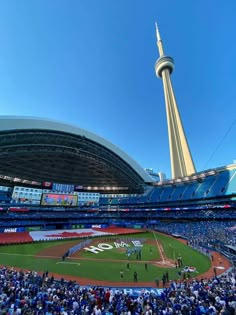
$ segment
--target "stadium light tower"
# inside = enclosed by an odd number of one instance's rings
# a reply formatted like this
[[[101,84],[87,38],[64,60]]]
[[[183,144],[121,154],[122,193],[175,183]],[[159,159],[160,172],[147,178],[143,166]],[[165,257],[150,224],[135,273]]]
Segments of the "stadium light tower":
[[[156,61],[155,66],[156,75],[162,79],[163,83],[165,99],[168,128],[169,143],[171,164],[171,171],[173,179],[190,175],[196,172],[195,168],[182,123],[175,97],[170,76],[174,69],[174,60],[170,57],[165,55],[162,42],[158,28],[157,23],[156,24],[156,28],[157,44],[160,56],[158,60]]]

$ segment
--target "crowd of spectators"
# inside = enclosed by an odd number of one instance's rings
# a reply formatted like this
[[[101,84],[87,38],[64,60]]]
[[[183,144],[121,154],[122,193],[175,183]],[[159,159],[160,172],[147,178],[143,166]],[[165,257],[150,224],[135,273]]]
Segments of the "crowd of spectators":
[[[20,271],[13,268],[0,267],[0,315],[111,315],[200,315],[204,314],[221,315],[232,315],[236,314],[236,276],[234,269],[226,273],[222,276],[216,276],[211,279],[191,279],[179,281],[169,281],[167,286],[154,291],[141,290],[139,294],[134,295],[126,290],[121,288],[91,287],[83,287],[74,281],[55,280],[52,274],[48,274],[47,271],[42,274],[32,271]],[[190,245],[196,246],[198,245],[212,247],[221,244],[227,244],[236,245],[236,240],[232,222],[213,221],[198,221],[200,222],[175,223],[170,223],[160,224],[159,229],[170,234],[177,234],[187,238]]]
[[[188,240],[189,245],[198,246],[202,246],[214,249],[218,249],[225,245],[229,245],[236,246],[236,236],[234,228],[236,225],[236,221],[213,221],[211,220],[207,221],[203,221],[183,222],[167,222],[158,224],[158,230],[170,234],[175,235],[179,235],[184,238]]]
[[[89,225],[100,224],[108,225],[121,224],[125,226],[132,224],[135,225],[137,224],[149,226],[151,228],[155,227],[159,221],[166,220],[216,220],[224,220],[236,221],[236,213],[235,209],[225,208],[215,208],[212,204],[212,209],[208,204],[202,205],[188,206],[182,209],[178,208],[170,208],[166,207],[157,209],[146,209],[134,207],[127,207],[127,211],[116,209],[116,211],[109,211],[107,209],[91,209],[87,210],[78,208],[74,209],[69,208],[65,211],[55,208],[50,209],[42,207],[28,207],[26,212],[19,211],[13,212],[6,209],[0,211],[0,226],[7,228],[15,228],[31,226],[41,226],[42,229],[46,229],[52,225],[58,224],[65,228],[71,227],[77,224]]]
[[[181,314],[185,315],[218,314],[231,315],[235,314],[236,308],[236,282],[234,273],[230,272],[220,277],[215,277],[209,280],[206,279],[177,282],[170,281],[169,286],[160,290],[158,294],[148,291],[142,290],[138,296],[133,296],[122,289],[118,289],[99,287],[82,287],[78,284],[72,281],[66,282],[62,279],[57,281],[46,272],[42,275],[37,274],[37,272],[31,271],[25,272],[16,270],[12,268],[2,267],[0,270],[0,314],[15,315],[21,314],[24,315],[70,315],[75,314],[80,315],[137,315],[141,314],[146,315],[170,315]]]

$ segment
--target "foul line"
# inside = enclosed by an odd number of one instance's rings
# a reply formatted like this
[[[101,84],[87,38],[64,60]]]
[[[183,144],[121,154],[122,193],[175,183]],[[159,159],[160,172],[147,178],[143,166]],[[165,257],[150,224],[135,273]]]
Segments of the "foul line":
[[[35,257],[35,255],[29,254],[25,254],[9,253],[0,253],[0,255],[16,256],[20,256]],[[65,262],[56,262],[56,264],[71,264],[78,265],[79,267],[80,263],[69,262],[63,261]],[[38,256],[36,257],[43,258],[50,258],[57,259],[61,257],[49,256]]]
[[[158,248],[161,256],[162,262],[164,265],[165,263],[165,261],[163,253],[163,248],[161,248],[160,244],[156,237],[156,234],[153,232],[154,237]]]
[[[29,257],[38,258],[42,258],[57,259],[61,259],[61,256],[52,256],[32,254],[26,254],[14,253],[0,252],[0,255],[11,256]],[[116,262],[120,262],[129,261],[127,260],[107,259],[91,258],[73,257],[68,258],[71,260],[85,260],[101,262],[104,261],[110,262],[108,261]],[[163,254],[163,249],[161,246],[161,244],[159,244],[154,233],[153,232],[156,242],[156,243],[160,252],[161,257],[162,261],[157,263],[165,265],[168,264],[168,261],[165,261]],[[57,263],[77,264],[78,265],[80,263],[66,262],[68,261],[62,262],[62,261]],[[138,262],[140,263],[144,262],[142,261],[143,262]]]
[[[174,247],[169,243],[169,247],[172,249],[173,249],[174,256],[173,254],[174,258],[173,256],[174,260],[176,260],[175,251]]]
[[[80,264],[80,263],[66,262],[58,262],[55,264],[71,264],[79,266]]]
[[[53,259],[62,258],[58,256],[57,257],[55,256],[40,256],[42,255],[38,256],[30,254],[26,254],[10,253],[4,253],[0,252],[0,255],[4,255],[15,256],[24,256],[31,257],[46,258],[55,258]]]

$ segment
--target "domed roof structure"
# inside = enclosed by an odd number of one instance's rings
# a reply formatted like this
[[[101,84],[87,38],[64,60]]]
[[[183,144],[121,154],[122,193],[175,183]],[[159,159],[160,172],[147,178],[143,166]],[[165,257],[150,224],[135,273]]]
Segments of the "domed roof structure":
[[[59,122],[43,119],[27,117],[2,116],[0,119],[0,172],[2,180],[4,176],[26,180],[41,182],[50,182],[80,185],[87,187],[95,188],[99,191],[103,187],[110,187],[114,191],[141,192],[144,184],[153,181],[143,168],[137,164],[134,160],[123,151],[111,143],[95,134],[80,128]]]

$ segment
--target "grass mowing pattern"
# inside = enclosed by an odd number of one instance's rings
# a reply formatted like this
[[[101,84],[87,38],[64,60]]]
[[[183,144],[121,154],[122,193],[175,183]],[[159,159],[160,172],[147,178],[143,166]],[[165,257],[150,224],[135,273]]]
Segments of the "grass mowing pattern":
[[[142,254],[142,261],[137,261],[135,254],[131,255],[129,263],[129,269],[127,269],[127,257],[124,251],[115,248],[96,254],[86,252],[82,252],[83,260],[67,259],[62,263],[61,259],[55,259],[39,257],[33,257],[44,248],[49,248],[60,244],[67,243],[70,248],[70,243],[75,245],[75,240],[71,241],[64,241],[43,242],[17,245],[0,246],[0,260],[2,265],[10,266],[39,271],[44,271],[48,270],[50,273],[54,273],[107,281],[121,281],[120,276],[120,270],[122,269],[124,273],[124,277],[121,282],[126,282],[133,281],[133,274],[135,270],[138,274],[138,281],[153,281],[157,278],[161,279],[164,272],[168,271],[169,275],[169,279],[178,279],[178,273],[179,269],[173,268],[161,268],[153,264],[160,256],[156,247],[152,245],[152,255],[150,252],[150,244],[144,243]],[[156,232],[156,237],[161,243],[168,258],[174,259],[174,256],[181,254],[183,260],[183,264],[196,267],[199,273],[206,272],[210,267],[210,262],[209,258],[172,238]],[[153,233],[145,233],[138,236],[136,235],[132,237],[138,239],[144,238],[146,241],[151,240],[155,240]],[[155,260],[148,263],[148,269],[146,272],[144,261]],[[112,259],[120,261],[98,261],[101,259]],[[104,242],[103,237],[100,242]],[[96,261],[89,259],[97,259]]]

